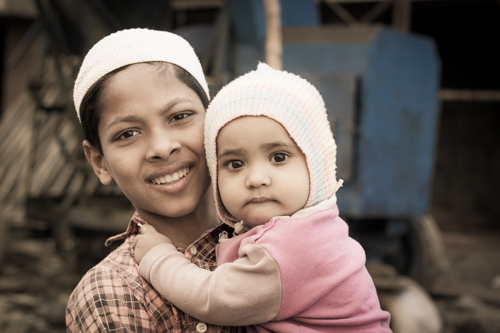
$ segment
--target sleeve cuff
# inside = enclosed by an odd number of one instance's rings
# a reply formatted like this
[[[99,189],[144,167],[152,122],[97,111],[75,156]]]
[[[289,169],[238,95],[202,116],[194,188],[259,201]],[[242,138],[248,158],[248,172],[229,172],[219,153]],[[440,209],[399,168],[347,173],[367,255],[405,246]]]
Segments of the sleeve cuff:
[[[151,278],[150,274],[153,266],[156,261],[164,255],[173,251],[177,252],[176,248],[173,244],[167,243],[162,244],[158,245],[153,248],[149,251],[147,253],[141,261],[139,265],[139,272],[141,276],[151,283]]]

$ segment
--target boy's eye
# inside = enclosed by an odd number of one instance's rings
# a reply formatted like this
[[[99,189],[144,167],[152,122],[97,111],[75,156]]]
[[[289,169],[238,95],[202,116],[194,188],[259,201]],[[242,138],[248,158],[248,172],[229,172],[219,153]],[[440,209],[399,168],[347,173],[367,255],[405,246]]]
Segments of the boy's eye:
[[[139,132],[135,130],[128,130],[124,132],[117,138],[120,139],[126,139],[133,136],[137,135]]]
[[[244,165],[242,161],[237,160],[233,160],[228,162],[227,161],[226,166],[230,169],[238,169],[243,167]]]
[[[289,156],[283,153],[276,153],[271,156],[271,161],[274,162],[279,163],[285,161],[288,157]]]
[[[171,120],[173,122],[181,120],[186,118],[189,117],[190,114],[186,113],[180,113],[175,115],[174,115]]]

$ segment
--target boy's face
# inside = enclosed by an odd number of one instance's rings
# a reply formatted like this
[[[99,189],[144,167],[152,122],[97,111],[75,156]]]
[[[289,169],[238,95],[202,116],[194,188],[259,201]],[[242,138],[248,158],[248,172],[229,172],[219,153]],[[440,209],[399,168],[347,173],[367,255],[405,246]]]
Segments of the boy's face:
[[[218,187],[222,201],[226,209],[236,218],[253,227],[267,222],[274,216],[291,215],[304,207],[309,195],[309,175],[305,156],[288,134],[284,127],[272,119],[262,116],[257,117],[245,116],[236,119],[225,125],[220,131],[217,138],[217,149]]]
[[[109,184],[114,180],[139,212],[141,216],[147,220],[153,216],[180,217],[190,214],[196,209],[208,189],[210,182],[204,154],[203,133],[205,110],[198,95],[178,79],[170,68],[163,70],[148,64],[135,64],[117,73],[108,81],[101,94],[101,117],[98,129],[103,151],[101,156],[90,144],[84,144],[85,152],[95,171],[103,184]]]

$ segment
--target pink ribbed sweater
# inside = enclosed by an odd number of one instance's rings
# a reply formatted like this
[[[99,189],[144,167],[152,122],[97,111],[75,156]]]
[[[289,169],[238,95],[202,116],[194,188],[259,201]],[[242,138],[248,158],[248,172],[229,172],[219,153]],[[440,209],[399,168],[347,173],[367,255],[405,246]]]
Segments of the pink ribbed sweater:
[[[334,203],[322,211],[305,209],[306,213],[296,214],[291,217],[276,217],[264,225],[256,227],[245,233],[218,245],[218,268],[213,272],[202,270],[192,264],[170,244],[158,245],[145,256],[139,267],[141,274],[152,283],[156,289],[179,308],[193,316],[210,323],[239,326],[246,325],[247,332],[349,332],[384,333],[391,332],[389,325],[390,316],[388,312],[381,310],[373,282],[365,267],[365,253],[360,244],[348,236],[348,226],[339,216],[337,207]]]

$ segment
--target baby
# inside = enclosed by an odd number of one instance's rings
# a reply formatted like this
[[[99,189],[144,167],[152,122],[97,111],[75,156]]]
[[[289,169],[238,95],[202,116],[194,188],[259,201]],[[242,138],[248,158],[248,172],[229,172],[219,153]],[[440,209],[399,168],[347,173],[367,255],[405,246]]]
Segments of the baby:
[[[217,269],[213,272],[197,267],[177,249],[168,238],[156,232],[152,226],[142,225],[140,235],[136,236],[135,256],[141,274],[165,297],[183,311],[201,320],[218,325],[245,326],[248,332],[391,332],[389,327],[390,315],[381,309],[373,282],[365,267],[366,258],[363,248],[348,235],[348,226],[339,216],[335,194],[343,181],[336,181],[336,146],[327,117],[324,101],[315,87],[305,80],[291,73],[275,70],[264,64],[259,64],[257,69],[238,78],[223,88],[212,101],[207,111],[205,127],[205,145],[208,164],[212,180],[218,215],[223,222],[235,227],[233,238],[221,233],[217,253]],[[188,255],[198,249],[188,246]]]

